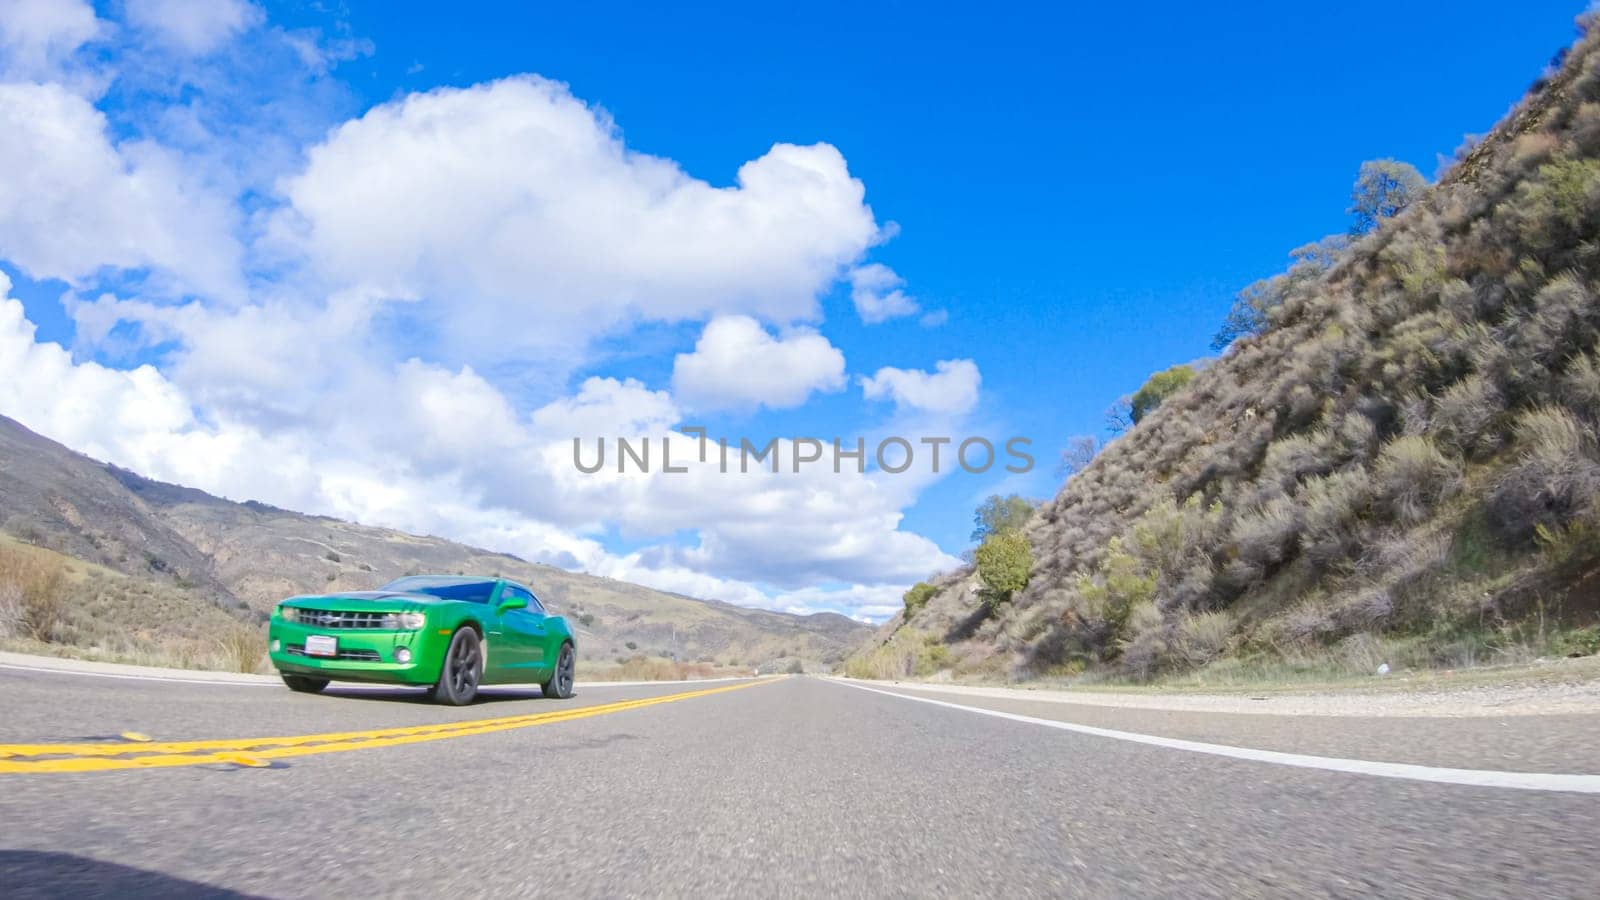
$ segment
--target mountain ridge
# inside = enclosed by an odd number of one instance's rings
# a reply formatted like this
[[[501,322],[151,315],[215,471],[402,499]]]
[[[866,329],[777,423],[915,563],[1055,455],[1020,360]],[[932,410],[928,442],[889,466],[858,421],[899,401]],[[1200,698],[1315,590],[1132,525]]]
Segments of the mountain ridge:
[[[71,450],[0,415],[0,530],[23,542],[139,581],[140,598],[155,593],[221,609],[245,626],[262,621],[276,601],[295,594],[372,588],[401,575],[421,571],[496,574],[527,582],[548,606],[571,617],[588,660],[621,662],[641,654],[716,665],[836,664],[871,628],[834,612],[800,615],[740,607],[530,562],[511,554],[473,547],[446,539],[294,512],[256,501],[235,502],[195,488],[159,481]],[[67,627],[68,635],[103,635],[118,622],[78,622]],[[101,616],[137,620],[136,601],[103,606]]]

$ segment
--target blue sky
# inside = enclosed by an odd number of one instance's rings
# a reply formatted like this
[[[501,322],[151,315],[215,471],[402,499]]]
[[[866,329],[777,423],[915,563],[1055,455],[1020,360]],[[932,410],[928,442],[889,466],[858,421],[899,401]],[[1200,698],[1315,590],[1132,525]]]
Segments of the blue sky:
[[[1156,369],[1202,356],[1236,289],[1282,268],[1291,247],[1345,228],[1349,187],[1361,160],[1393,155],[1432,175],[1467,133],[1487,131],[1573,36],[1574,2],[1411,4],[1129,4],[1091,10],[1045,5],[998,11],[910,4],[818,4],[753,11],[745,5],[458,3],[445,18],[434,3],[217,3],[203,15],[180,0],[96,4],[92,29],[81,19],[11,27],[6,81],[60,85],[107,117],[103,139],[129,168],[153,145],[173,163],[172,189],[189,203],[173,221],[213,223],[161,235],[115,258],[62,258],[0,226],[0,263],[41,343],[61,343],[77,367],[98,362],[119,373],[149,362],[161,376],[171,432],[123,440],[30,408],[22,396],[0,410],[79,448],[226,494],[437,532],[618,575],[745,602],[882,617],[914,568],[867,564],[890,556],[946,564],[965,547],[975,501],[995,489],[1054,494],[1054,457],[1071,435],[1100,432],[1104,408]],[[471,352],[498,334],[549,330],[549,309],[580,274],[510,259],[504,277],[530,278],[526,294],[474,283],[480,274],[441,263],[403,285],[387,283],[350,235],[362,229],[338,178],[315,178],[318,161],[358,183],[394,160],[336,155],[359,148],[327,136],[331,127],[390,109],[443,88],[470,89],[527,72],[568,86],[573,107],[604,110],[629,152],[674,162],[685,176],[725,189],[776,144],[831,145],[864,188],[871,221],[846,202],[837,220],[800,235],[840,268],[809,283],[802,262],[753,247],[749,274],[727,259],[605,288],[626,293],[672,281],[684,299],[574,335],[570,351],[529,341],[503,354]],[[411,359],[441,379],[467,366],[520,420],[581,395],[588,379],[638,380],[637,404],[653,397],[682,407],[663,419],[737,437],[873,435],[908,429],[1033,439],[1039,467],[1026,479],[958,474],[899,488],[862,487],[882,528],[858,539],[838,516],[861,499],[820,486],[797,502],[833,509],[797,533],[757,516],[720,535],[692,515],[656,515],[695,496],[624,491],[581,501],[617,509],[556,514],[527,469],[483,472],[478,460],[435,447],[397,462],[366,458],[321,436],[308,407],[339,408],[360,384],[403,392]],[[340,291],[418,294],[371,313],[353,339],[384,365],[294,381],[227,368],[217,360],[243,309],[270,318],[287,348],[308,344],[281,323],[327,313]],[[690,401],[692,384],[673,375],[713,318],[748,314],[771,339],[825,352],[802,403]],[[971,360],[982,388],[971,408],[932,410],[887,387],[875,397],[861,383],[888,368],[924,376],[948,360]],[[325,473],[317,487],[201,463],[245,435],[279,442]],[[891,267],[920,312],[867,323],[854,309],[848,274],[871,264]],[[474,315],[453,301],[478,292],[497,318],[453,342],[431,331]],[[460,144],[515,173],[529,168],[486,127]],[[407,509],[453,484],[471,509],[430,519]],[[831,539],[867,549],[823,554],[781,576],[797,543]],[[196,270],[191,260],[233,255],[238,274]],[[364,481],[411,484],[428,485],[388,500]],[[780,518],[796,494],[748,501]],[[599,182],[578,209],[603,207],[615,197]],[[787,284],[810,285],[817,307],[785,294]],[[438,165],[390,175],[406,186]],[[535,104],[534,94],[500,95],[493,102]],[[418,251],[450,256],[431,234]],[[545,308],[519,319],[511,300]],[[508,107],[480,110],[493,125]],[[521,524],[497,531],[505,510]]]
[[[1570,42],[1580,5],[1571,2],[1426,4],[1363,2],[1295,5],[1238,2],[1227,9],[1186,3],[1027,6],[979,14],[969,5],[827,3],[752,11],[747,4],[609,4],[576,6],[509,2],[469,4],[455,23],[436,28],[424,5],[348,3],[349,26],[381,48],[350,81],[368,103],[436,84],[464,85],[518,71],[545,73],[606,107],[622,126],[630,146],[676,159],[714,184],[776,140],[832,143],[843,151],[878,215],[899,223],[902,233],[873,254],[905,276],[913,293],[953,313],[942,328],[881,331],[854,322],[842,290],[829,300],[828,335],[862,369],[968,355],[979,363],[998,421],[1035,439],[1046,463],[1026,488],[1039,497],[1055,493],[1052,458],[1070,435],[1099,432],[1104,408],[1156,369],[1202,356],[1236,289],[1284,267],[1288,249],[1345,227],[1349,188],[1360,161],[1392,155],[1432,175],[1468,133],[1486,131],[1523,93],[1555,51]],[[939,485],[908,513],[912,527],[957,552],[971,531],[970,500],[999,483],[965,478]]]

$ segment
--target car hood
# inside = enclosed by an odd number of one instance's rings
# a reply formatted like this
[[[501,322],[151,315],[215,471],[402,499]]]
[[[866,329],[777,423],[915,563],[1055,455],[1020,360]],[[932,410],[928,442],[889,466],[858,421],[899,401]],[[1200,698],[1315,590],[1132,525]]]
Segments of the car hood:
[[[379,603],[386,607],[400,605],[435,605],[458,602],[423,593],[381,591],[342,592],[320,595],[302,595],[289,598],[282,602],[296,606],[360,610]]]

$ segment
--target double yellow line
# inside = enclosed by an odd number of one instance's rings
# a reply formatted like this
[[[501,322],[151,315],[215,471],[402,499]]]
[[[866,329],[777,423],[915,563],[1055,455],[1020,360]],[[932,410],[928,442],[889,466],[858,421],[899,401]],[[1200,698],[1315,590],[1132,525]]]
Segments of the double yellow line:
[[[140,742],[0,744],[0,774],[69,773],[223,764],[266,767],[274,760],[310,755],[413,744],[570,721],[738,690],[769,682],[761,680],[634,700],[533,714],[393,728],[280,737],[164,742]]]

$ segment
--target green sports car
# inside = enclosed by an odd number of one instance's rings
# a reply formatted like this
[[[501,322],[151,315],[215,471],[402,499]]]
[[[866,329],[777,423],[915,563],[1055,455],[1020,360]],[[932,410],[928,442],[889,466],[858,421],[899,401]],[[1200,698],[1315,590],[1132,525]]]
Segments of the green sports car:
[[[528,587],[501,578],[419,575],[399,579],[378,590],[287,598],[276,607],[269,625],[269,656],[290,690],[318,693],[332,680],[374,682],[425,687],[437,701],[453,706],[472,702],[480,684],[538,683],[546,697],[569,698],[573,693],[576,653],[573,633],[565,618],[549,614]]]

